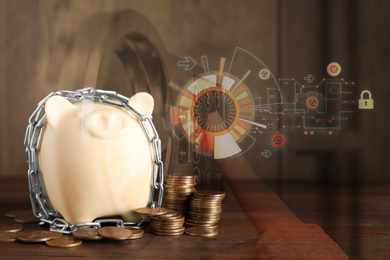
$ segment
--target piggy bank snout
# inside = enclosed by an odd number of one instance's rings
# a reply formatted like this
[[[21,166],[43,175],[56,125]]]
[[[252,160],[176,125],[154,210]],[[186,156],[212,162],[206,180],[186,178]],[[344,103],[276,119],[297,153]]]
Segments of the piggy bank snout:
[[[128,120],[129,120],[128,116],[123,112],[119,111],[105,110],[99,110],[94,112],[87,116],[85,123],[86,127],[90,133],[96,137],[101,138],[117,138],[126,135],[129,131],[129,124]]]

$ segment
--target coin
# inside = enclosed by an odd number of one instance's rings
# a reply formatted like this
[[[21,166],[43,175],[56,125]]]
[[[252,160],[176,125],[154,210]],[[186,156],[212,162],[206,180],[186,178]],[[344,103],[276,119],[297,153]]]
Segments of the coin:
[[[197,177],[194,175],[168,175],[167,178],[176,179],[174,178],[185,179],[194,179]]]
[[[135,239],[143,237],[144,233],[144,230],[139,228],[125,228],[131,231],[132,233],[132,235],[130,239]]]
[[[171,222],[169,223],[176,222],[183,222],[184,220],[184,216],[180,215],[176,216],[168,217],[163,217],[161,216],[157,218],[153,218],[152,221],[155,222]]]
[[[3,232],[5,233],[0,233],[0,242],[12,242],[16,241],[18,234],[18,232]]]
[[[87,240],[96,240],[103,239],[103,237],[99,235],[99,234],[96,228],[83,228],[81,229],[77,229],[77,230],[73,232],[73,237],[80,239]]]
[[[165,214],[160,216],[171,217],[178,216],[178,215],[177,211],[173,210],[167,210],[169,211]],[[158,219],[158,216],[157,217]]]
[[[203,190],[201,191],[197,191],[195,195],[198,197],[214,197],[225,198],[225,192],[215,191],[207,190]]]
[[[75,238],[71,236],[63,236],[61,237],[47,241],[46,240],[46,245],[53,247],[60,247],[65,248],[70,247],[74,247],[78,246],[82,244],[82,240]]]
[[[135,210],[135,212],[144,215],[151,216],[155,216],[164,214],[168,212],[168,209],[157,207],[159,208],[153,208],[147,207],[145,208],[140,208]]]
[[[43,242],[52,239],[54,235],[49,231],[24,231],[19,233],[17,238],[19,241],[26,242]]]
[[[32,212],[32,210],[16,210],[12,211],[9,211],[5,213],[6,218],[7,217],[14,218],[21,215],[31,214]]]
[[[185,224],[185,225],[187,228],[196,227],[204,227],[217,229],[218,227],[218,225],[214,224],[208,224],[194,223],[186,221]]]
[[[11,223],[9,224],[0,224],[0,233],[7,232],[17,232],[22,230],[22,226],[17,224],[13,224]]]
[[[98,230],[99,235],[100,235],[106,238],[116,240],[123,240],[130,239],[132,235],[132,233],[130,230],[123,228],[111,226],[106,226],[108,227],[103,227],[99,229]]]
[[[14,221],[20,223],[30,223],[39,222],[40,220],[36,217],[30,212],[30,213],[23,215],[19,215],[14,218]]]
[[[166,231],[167,230],[161,231],[163,230],[158,230],[152,229],[152,232],[155,234],[159,235],[172,236],[176,236],[184,234],[185,230],[184,226],[183,228],[182,228],[178,230]]]
[[[218,234],[218,230],[217,229],[201,227],[193,227],[191,228],[187,228],[185,232],[186,232],[186,234],[193,236],[208,237],[212,237],[217,235]]]
[[[186,212],[189,206],[190,199],[195,191],[195,181],[196,177],[192,175],[168,175],[166,180],[166,184],[164,186],[165,190],[164,199],[164,207],[181,212],[182,213]]]
[[[50,231],[53,235],[53,239],[55,239],[63,236],[64,235],[60,232],[52,231]]]
[[[162,229],[164,228],[152,229],[152,230],[162,233],[174,233],[183,232],[185,231],[185,227],[181,226],[183,227],[172,229]]]

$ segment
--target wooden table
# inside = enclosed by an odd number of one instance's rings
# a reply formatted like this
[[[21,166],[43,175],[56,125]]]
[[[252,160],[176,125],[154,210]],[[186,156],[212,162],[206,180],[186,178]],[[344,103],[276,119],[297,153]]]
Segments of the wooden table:
[[[267,185],[280,192],[280,196],[298,217],[306,223],[315,223],[320,225],[326,232],[344,251],[352,259],[388,259],[390,255],[390,192],[388,184],[381,184],[365,183],[353,188],[348,185],[321,185],[314,183],[281,183],[271,182]],[[256,230],[241,209],[232,193],[228,192],[224,202],[222,217],[219,223],[219,235],[212,238],[193,237],[186,235],[175,237],[158,236],[147,232],[142,239],[123,241],[102,240],[98,241],[84,241],[81,246],[72,248],[52,248],[40,243],[36,244],[28,244],[19,242],[11,243],[0,243],[0,259],[70,258],[75,259],[90,257],[94,259],[124,259],[128,258],[147,259],[157,258],[182,259],[210,259],[218,253],[232,258],[253,259],[261,257],[256,250],[256,242],[259,236]],[[30,208],[28,192],[27,178],[7,178],[0,180],[0,223],[13,221],[3,216],[6,211]],[[248,195],[248,203],[251,203],[250,198],[257,191],[252,189],[253,185],[246,180],[238,183]],[[40,227],[36,224],[24,224],[24,229],[37,229],[47,230],[48,227]]]
[[[108,240],[92,241],[83,241],[83,245],[72,248],[54,248],[46,246],[44,243],[38,243],[30,244],[18,242],[12,243],[0,243],[0,259],[47,258],[64,258],[69,257],[73,259],[88,257],[95,259],[118,259],[133,258],[140,259],[144,258],[149,259],[154,258],[159,259],[163,258],[176,259],[207,259],[212,258],[215,253],[229,249],[241,243],[258,238],[257,232],[241,210],[233,196],[228,195],[223,205],[223,211],[219,225],[219,235],[211,238],[193,237],[186,235],[172,237],[155,235],[151,233],[146,232],[143,238],[135,240],[119,241]],[[13,224],[13,220],[5,217],[4,213],[11,210],[30,209],[30,204],[28,194],[28,189],[27,178],[17,179],[8,179],[0,179],[0,219],[1,223],[8,222]],[[37,229],[48,230],[47,226],[39,228],[37,223],[23,224],[25,230],[30,229]],[[256,252],[252,252],[247,251],[254,256]]]

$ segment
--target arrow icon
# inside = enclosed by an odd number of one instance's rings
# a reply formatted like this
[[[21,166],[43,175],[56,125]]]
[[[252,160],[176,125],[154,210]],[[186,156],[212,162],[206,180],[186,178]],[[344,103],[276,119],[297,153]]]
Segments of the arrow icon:
[[[308,74],[305,78],[304,76],[304,80],[308,82],[308,83],[312,83],[313,82],[315,78],[310,74]]]
[[[182,66],[183,67],[185,66],[184,70],[186,70],[187,71],[192,69],[197,63],[190,57],[184,57],[185,59],[185,61],[178,61],[178,66]]]
[[[269,150],[266,150],[260,154],[265,157],[267,160],[272,154]]]

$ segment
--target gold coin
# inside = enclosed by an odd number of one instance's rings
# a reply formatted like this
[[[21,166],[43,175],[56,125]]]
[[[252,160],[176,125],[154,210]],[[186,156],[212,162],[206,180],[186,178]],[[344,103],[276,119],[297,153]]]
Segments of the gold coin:
[[[156,231],[153,231],[154,234],[164,236],[178,236],[184,234],[184,231],[179,232],[175,233],[168,233]]]
[[[187,218],[187,222],[189,222],[199,224],[212,224],[214,225],[218,223],[218,219],[217,221],[215,220],[198,220],[189,218],[188,220]]]
[[[173,217],[178,215],[177,211],[169,209],[167,213],[163,215],[160,216],[170,217]]]
[[[162,216],[155,217],[152,219],[154,223],[155,222],[179,222],[184,221],[184,216],[180,215],[170,217],[168,216],[169,217],[164,217],[164,215],[160,215]]]
[[[150,227],[154,230],[158,230],[162,231],[160,230],[170,231],[174,231],[178,229],[180,229],[184,227],[182,223],[181,225],[173,226],[158,226],[150,225]]]
[[[22,226],[17,224],[9,223],[11,224],[0,224],[0,233],[7,232],[17,232],[22,230]]]
[[[155,229],[152,229],[152,232],[155,234],[160,235],[175,236],[183,234],[185,232],[185,228],[183,227],[178,229],[172,230]]]
[[[188,185],[195,186],[195,184],[196,184],[194,180],[167,180],[164,184],[164,188],[166,184],[167,185]]]
[[[18,240],[24,242],[33,242],[31,243],[38,242],[43,242],[52,239],[54,235],[49,231],[22,231],[24,232],[20,232],[17,237]]]
[[[71,236],[63,236],[61,237],[47,241],[46,240],[46,245],[53,247],[60,247],[64,248],[69,247],[74,247],[78,246],[82,244],[82,240],[75,238]]]
[[[220,217],[221,214],[220,213],[210,212],[206,212],[192,211],[192,207],[191,210],[188,211],[189,215],[199,216],[210,217]]]
[[[14,218],[21,215],[31,214],[32,212],[32,210],[16,210],[12,211],[9,211],[5,213],[6,218],[7,217]]]
[[[222,201],[223,200],[217,199],[219,200],[215,199],[200,199],[196,197],[192,197],[191,202],[195,203],[204,204],[216,204],[220,205]]]
[[[132,235],[132,233],[130,230],[123,228],[111,226],[106,226],[108,227],[103,227],[99,229],[98,230],[99,235],[103,236],[105,238],[116,240],[123,240],[130,239]]]
[[[197,191],[195,195],[199,197],[217,197],[224,198],[225,196],[225,192],[215,191],[207,190],[203,190],[201,191]]]
[[[216,208],[218,209],[210,208],[204,208],[194,207],[190,207],[189,213],[190,212],[194,214],[201,215],[205,214],[206,215],[217,215],[219,216],[222,212],[222,208]]]
[[[204,227],[211,228],[215,229],[218,228],[218,225],[208,224],[199,224],[199,223],[197,224],[189,222],[185,222],[185,226],[188,228],[195,227]]]
[[[161,232],[172,233],[181,232],[185,230],[185,228],[186,227],[183,226],[173,229],[156,228],[151,229],[153,230],[157,230],[155,231]]]
[[[186,234],[193,236],[208,237],[212,237],[217,235],[218,234],[218,230],[213,228],[197,227],[193,227],[191,228],[187,228],[185,232],[186,232]]]
[[[202,216],[191,214],[190,213],[187,219],[189,219],[201,221],[216,221],[216,222],[220,220],[220,216]]]
[[[77,229],[77,230],[73,232],[73,237],[80,239],[87,240],[96,240],[103,239],[103,237],[99,235],[98,231],[96,228],[92,228],[91,227],[87,228]]]
[[[166,226],[172,226],[170,227],[178,226],[182,226],[184,222],[185,221],[182,221],[178,222],[151,222],[150,225],[153,226],[157,227]]]
[[[168,212],[168,209],[162,208],[154,208],[147,207],[143,208],[140,208],[135,210],[135,212],[144,215],[151,216],[155,216],[164,214]]]
[[[16,241],[18,234],[18,232],[3,232],[5,233],[0,233],[0,242],[12,242]]]
[[[183,179],[190,178],[190,179],[192,178],[193,179],[197,177],[194,175],[167,175],[167,178],[176,179],[176,178]]]
[[[41,221],[30,212],[29,214],[21,215],[16,216],[14,220],[15,222],[22,223],[33,223]]]
[[[132,235],[130,239],[135,239],[143,237],[144,233],[144,230],[140,228],[124,228],[130,230],[132,233]]]
[[[63,236],[63,233],[54,231],[50,231],[53,235],[53,239],[55,239]]]
[[[192,209],[207,210],[211,210],[209,211],[215,210],[213,211],[222,210],[222,206],[212,206],[208,207],[204,205],[200,205],[202,206],[198,205],[190,204],[191,208]]]

